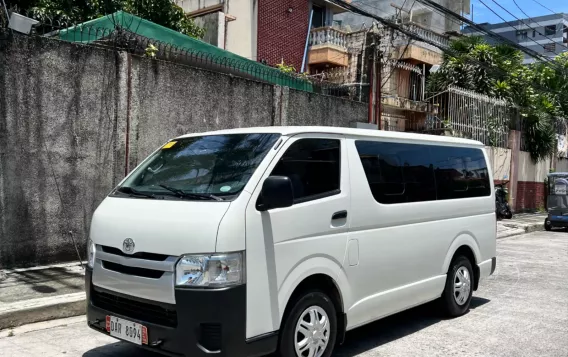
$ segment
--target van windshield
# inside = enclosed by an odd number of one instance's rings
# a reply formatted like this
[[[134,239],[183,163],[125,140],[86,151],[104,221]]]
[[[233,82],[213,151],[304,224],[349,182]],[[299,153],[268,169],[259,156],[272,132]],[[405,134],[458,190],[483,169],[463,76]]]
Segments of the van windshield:
[[[113,195],[143,198],[169,198],[195,200],[205,199],[212,200],[223,200],[236,195],[242,190],[256,169],[280,136],[280,134],[232,134],[228,135],[212,135],[183,138],[170,141],[154,154],[145,162],[119,187],[114,191]]]

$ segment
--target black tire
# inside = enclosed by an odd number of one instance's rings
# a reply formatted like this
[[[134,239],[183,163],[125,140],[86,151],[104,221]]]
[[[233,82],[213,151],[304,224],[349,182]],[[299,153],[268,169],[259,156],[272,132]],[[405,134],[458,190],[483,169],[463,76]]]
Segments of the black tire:
[[[512,219],[513,215],[512,211],[509,209],[506,210],[505,218],[508,219]]]
[[[329,296],[318,290],[306,292],[293,302],[293,306],[286,315],[281,330],[277,356],[284,357],[302,357],[297,355],[295,347],[295,334],[296,326],[300,318],[305,311],[312,306],[316,306],[324,310],[328,317],[330,326],[329,333],[328,342],[322,357],[330,357],[336,344],[337,332],[337,319],[336,310],[332,301]]]
[[[445,288],[441,298],[442,306],[445,313],[448,317],[458,317],[464,315],[469,309],[472,297],[474,281],[475,278],[472,265],[469,259],[464,256],[456,256],[453,260],[448,271]],[[454,292],[454,287],[457,277],[457,273],[462,267],[468,270],[469,276],[469,291],[466,301],[460,305],[456,300]]]
[[[552,229],[551,223],[549,219],[547,219],[549,218],[545,219],[544,225],[544,229],[547,231],[551,231]]]

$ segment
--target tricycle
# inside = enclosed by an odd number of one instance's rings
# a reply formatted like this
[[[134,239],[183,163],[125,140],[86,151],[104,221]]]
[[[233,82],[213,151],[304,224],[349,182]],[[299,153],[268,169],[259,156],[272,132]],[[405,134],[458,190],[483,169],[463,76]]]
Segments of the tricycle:
[[[567,193],[568,185],[568,172],[557,172],[548,174],[548,192],[547,207],[548,215],[544,223],[544,227],[546,231],[550,231],[553,228],[568,228],[568,197]]]

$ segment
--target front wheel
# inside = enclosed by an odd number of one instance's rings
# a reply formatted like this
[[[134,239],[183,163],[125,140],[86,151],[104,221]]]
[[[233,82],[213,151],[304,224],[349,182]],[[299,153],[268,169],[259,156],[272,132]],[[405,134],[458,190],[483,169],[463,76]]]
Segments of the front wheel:
[[[461,256],[457,256],[451,263],[447,276],[445,288],[442,297],[443,308],[449,317],[458,317],[464,315],[469,309],[472,296],[474,277],[471,263],[468,258]]]
[[[336,311],[332,301],[325,293],[318,291],[311,291],[297,299],[287,316],[284,323],[280,338],[278,351],[280,357],[329,357],[333,351],[337,335],[337,320]]]

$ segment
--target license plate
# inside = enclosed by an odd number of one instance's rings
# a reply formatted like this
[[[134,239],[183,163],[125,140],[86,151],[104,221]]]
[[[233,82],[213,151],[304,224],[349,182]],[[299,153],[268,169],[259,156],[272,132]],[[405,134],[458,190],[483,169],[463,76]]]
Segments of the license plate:
[[[130,342],[140,345],[145,344],[143,345],[148,345],[148,335],[147,328],[140,324],[116,317],[106,315],[106,329],[109,334],[114,337]]]

